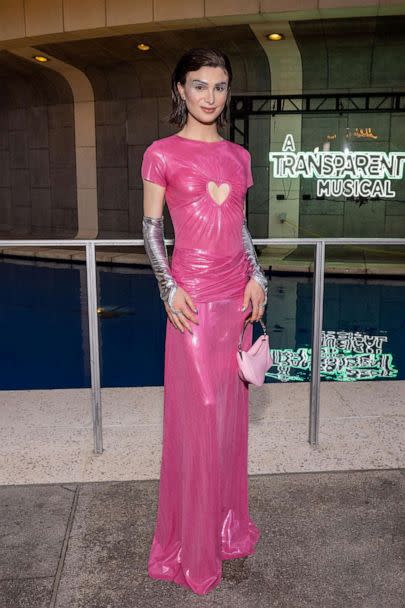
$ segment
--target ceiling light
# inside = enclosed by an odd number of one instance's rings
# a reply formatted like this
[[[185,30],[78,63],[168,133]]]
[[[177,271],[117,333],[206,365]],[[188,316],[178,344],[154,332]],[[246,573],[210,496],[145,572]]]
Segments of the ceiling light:
[[[36,61],[41,62],[46,62],[50,60],[46,57],[41,55],[34,55],[33,57]]]
[[[138,49],[142,51],[146,51],[150,50],[150,46],[146,44],[142,43],[139,43],[137,46]]]
[[[271,40],[272,41],[278,41],[283,39],[286,37],[282,34],[278,33],[271,33],[267,35],[267,39]]]

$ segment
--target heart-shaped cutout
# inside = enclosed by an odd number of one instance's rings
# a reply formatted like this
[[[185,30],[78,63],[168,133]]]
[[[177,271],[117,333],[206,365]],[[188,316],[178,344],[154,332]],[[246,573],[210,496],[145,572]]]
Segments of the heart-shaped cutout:
[[[208,191],[210,195],[213,200],[218,206],[222,205],[227,198],[229,194],[230,190],[230,186],[227,182],[221,183],[219,187],[213,180],[208,183]]]

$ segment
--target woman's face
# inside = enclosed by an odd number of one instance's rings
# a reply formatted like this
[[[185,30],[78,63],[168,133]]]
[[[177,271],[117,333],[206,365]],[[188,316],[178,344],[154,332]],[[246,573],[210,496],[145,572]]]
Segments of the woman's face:
[[[178,82],[177,85],[180,95],[185,100],[188,112],[197,120],[204,123],[214,123],[221,113],[226,103],[228,92],[228,75],[222,68],[205,66],[196,71],[191,71],[187,73],[185,86],[184,87]]]

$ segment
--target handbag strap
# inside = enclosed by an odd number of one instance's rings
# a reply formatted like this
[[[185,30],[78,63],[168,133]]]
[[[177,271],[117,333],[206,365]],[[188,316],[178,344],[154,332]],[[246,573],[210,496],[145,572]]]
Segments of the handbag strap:
[[[248,323],[250,322],[249,317],[244,321],[242,332],[241,331],[238,347],[238,351],[241,351],[242,349],[242,343],[244,332],[246,328]],[[263,334],[266,335],[267,333],[266,327],[261,318],[257,320],[259,321],[261,325],[263,330]]]

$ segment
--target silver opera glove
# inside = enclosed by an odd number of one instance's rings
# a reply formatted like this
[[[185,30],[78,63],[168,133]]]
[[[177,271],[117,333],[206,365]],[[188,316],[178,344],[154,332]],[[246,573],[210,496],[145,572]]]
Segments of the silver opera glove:
[[[250,265],[249,276],[258,282],[263,289],[265,293],[265,298],[264,305],[268,304],[267,303],[267,298],[268,286],[267,279],[263,270],[258,261],[252,239],[249,231],[247,225],[247,220],[245,216],[243,223],[242,230],[242,235],[243,247],[248,260]]]
[[[164,217],[155,218],[147,216],[143,216],[142,229],[145,249],[148,256],[154,273],[157,280],[161,299],[168,304],[171,309],[173,308],[173,301],[177,287],[177,284],[172,275],[169,266],[166,245],[164,239]]]

